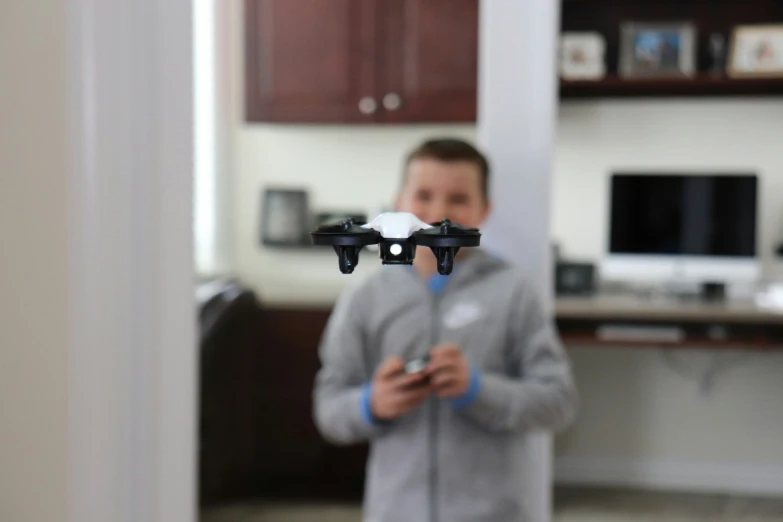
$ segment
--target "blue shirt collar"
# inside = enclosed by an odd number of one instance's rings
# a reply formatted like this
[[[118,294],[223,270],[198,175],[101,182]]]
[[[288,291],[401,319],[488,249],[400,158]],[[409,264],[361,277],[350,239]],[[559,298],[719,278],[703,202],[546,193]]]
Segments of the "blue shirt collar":
[[[442,292],[448,282],[450,275],[442,275],[436,272],[431,276],[427,282],[427,285],[430,291],[434,293],[438,293]],[[452,273],[453,276],[453,270]]]

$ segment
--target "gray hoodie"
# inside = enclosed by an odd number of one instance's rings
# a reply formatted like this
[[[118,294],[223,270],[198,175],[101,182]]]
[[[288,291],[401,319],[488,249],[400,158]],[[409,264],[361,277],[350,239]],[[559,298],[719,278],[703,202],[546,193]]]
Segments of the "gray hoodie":
[[[523,500],[524,435],[531,431],[557,431],[567,426],[575,416],[577,397],[569,362],[555,330],[551,316],[544,310],[535,285],[530,284],[509,264],[478,249],[471,249],[466,259],[457,263],[451,276],[435,276],[429,285],[418,277],[411,266],[384,266],[379,272],[350,286],[337,302],[319,347],[322,366],[315,380],[314,415],[318,429],[327,440],[342,445],[370,441],[364,504],[364,522],[525,522],[529,520]],[[376,366],[387,356],[396,355],[406,360],[426,354],[431,347],[442,342],[457,342],[473,368],[470,388],[464,397],[443,400],[433,395],[410,413],[387,423],[376,422],[369,408],[369,384]]]

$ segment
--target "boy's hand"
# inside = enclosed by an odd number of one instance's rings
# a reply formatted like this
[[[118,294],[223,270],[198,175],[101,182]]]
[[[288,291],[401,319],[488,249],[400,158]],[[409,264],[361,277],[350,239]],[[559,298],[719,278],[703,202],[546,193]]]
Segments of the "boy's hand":
[[[398,357],[392,357],[385,360],[377,369],[373,377],[372,392],[370,402],[373,415],[382,420],[390,420],[406,413],[416,407],[424,400],[430,389],[426,382],[427,375],[423,372],[408,375],[404,373],[404,361]]]
[[[426,372],[431,376],[431,386],[439,397],[458,397],[467,392],[470,381],[470,370],[468,362],[461,350],[456,344],[442,344],[433,348],[430,353],[431,359]]]

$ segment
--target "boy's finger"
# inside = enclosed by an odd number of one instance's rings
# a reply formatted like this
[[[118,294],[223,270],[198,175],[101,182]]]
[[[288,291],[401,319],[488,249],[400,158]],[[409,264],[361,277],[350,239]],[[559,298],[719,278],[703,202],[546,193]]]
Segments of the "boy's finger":
[[[441,372],[433,376],[431,382],[433,387],[439,390],[445,387],[450,386],[454,384],[458,381],[458,375],[454,372]]]
[[[431,390],[430,386],[426,384],[421,385],[402,389],[397,392],[399,399],[403,401],[412,400],[417,400],[421,397],[427,394]]]
[[[458,354],[442,354],[438,356],[431,357],[430,362],[430,367],[446,365],[447,364],[452,364],[458,361],[460,357]]]
[[[459,358],[443,358],[435,359],[433,358],[428,365],[426,369],[426,373],[433,374],[448,370],[457,368],[459,364]]]
[[[421,402],[430,391],[428,387],[420,387],[418,388],[413,388],[405,391],[401,391],[397,399],[397,404],[406,408],[407,408]]]
[[[460,349],[458,345],[454,343],[446,343],[444,344],[438,345],[432,348],[431,355],[433,358],[438,357],[452,357],[460,355]]]
[[[454,384],[441,388],[436,391],[437,395],[442,398],[455,397],[459,395],[460,393],[459,389],[456,384]]]
[[[404,362],[401,358],[397,357],[390,357],[381,363],[378,369],[379,375],[382,378],[386,379],[391,377],[398,373],[403,371],[404,367]]]

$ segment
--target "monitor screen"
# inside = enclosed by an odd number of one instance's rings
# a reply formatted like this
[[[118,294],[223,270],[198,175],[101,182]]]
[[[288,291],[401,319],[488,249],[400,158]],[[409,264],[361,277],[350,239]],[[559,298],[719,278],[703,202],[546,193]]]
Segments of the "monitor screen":
[[[757,180],[756,175],[656,174],[635,174],[617,173],[611,177],[609,254],[671,255],[737,257],[754,257],[756,252]]]

